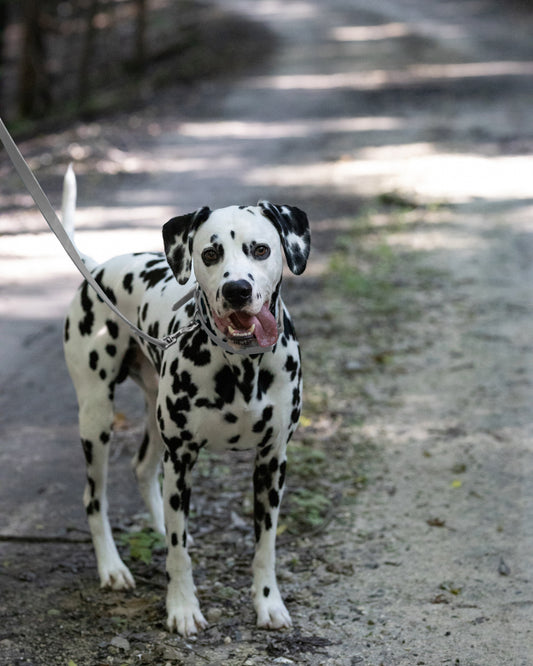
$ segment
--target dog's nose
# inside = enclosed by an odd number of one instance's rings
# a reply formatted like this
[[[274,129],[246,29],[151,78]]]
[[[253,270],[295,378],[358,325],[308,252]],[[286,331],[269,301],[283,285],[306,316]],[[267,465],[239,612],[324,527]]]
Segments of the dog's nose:
[[[234,281],[230,281],[224,284],[222,288],[222,294],[224,298],[231,307],[240,308],[249,303],[252,295],[252,286],[247,280],[238,280]]]

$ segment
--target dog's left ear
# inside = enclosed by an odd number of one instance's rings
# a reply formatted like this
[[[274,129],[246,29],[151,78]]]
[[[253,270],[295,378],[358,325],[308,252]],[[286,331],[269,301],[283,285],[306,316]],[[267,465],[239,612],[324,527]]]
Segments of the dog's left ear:
[[[308,219],[306,213],[294,206],[272,204],[267,201],[261,201],[257,204],[261,209],[264,216],[272,222],[280,236],[289,269],[296,275],[300,275],[305,269],[310,251],[310,232]]]
[[[203,207],[195,212],[170,219],[163,227],[162,231],[164,243],[164,249],[168,263],[177,280],[181,284],[185,284],[190,278],[192,263],[192,244],[194,235],[200,224],[207,220],[211,212],[208,207]]]

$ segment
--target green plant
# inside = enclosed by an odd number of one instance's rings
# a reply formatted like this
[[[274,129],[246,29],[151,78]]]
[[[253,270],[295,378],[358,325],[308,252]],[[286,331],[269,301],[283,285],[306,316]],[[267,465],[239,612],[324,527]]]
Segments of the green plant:
[[[131,532],[127,532],[120,535],[119,540],[120,544],[129,548],[129,557],[134,560],[139,560],[146,564],[150,564],[152,557],[154,551],[165,549],[165,537],[158,533],[148,529],[139,531]]]

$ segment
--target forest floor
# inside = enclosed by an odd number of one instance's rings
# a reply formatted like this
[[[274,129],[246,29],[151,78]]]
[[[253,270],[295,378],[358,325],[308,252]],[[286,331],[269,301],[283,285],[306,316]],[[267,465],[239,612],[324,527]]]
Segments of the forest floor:
[[[531,188],[533,133],[533,15],[522,2],[410,0],[310,0],[267,1],[217,0],[217,6],[254,21],[253,39],[264,38],[266,58],[241,77],[165,89],[134,110],[100,117],[22,141],[21,148],[57,207],[65,165],[73,159],[79,179],[78,243],[83,251],[102,259],[117,253],[161,248],[160,227],[171,216],[199,208],[269,200],[301,206],[312,220],[313,252],[307,273],[285,281],[285,299],[296,323],[304,359],[305,402],[303,419],[289,451],[288,483],[280,520],[278,562],[280,585],[295,626],[289,631],[270,633],[256,629],[249,591],[253,545],[251,506],[251,454],[205,454],[196,467],[191,524],[195,578],[209,629],[190,640],[168,634],[164,622],[164,547],[149,531],[129,466],[142,434],[140,395],[126,384],[118,396],[109,508],[118,543],[137,580],[135,592],[101,591],[81,500],[85,476],[77,434],[75,396],[61,354],[62,317],[79,279],[5,159],[0,154],[0,444],[0,665],[77,666],[127,664],[248,666],[266,664],[401,666],[447,664],[490,666],[533,664],[533,198]]]

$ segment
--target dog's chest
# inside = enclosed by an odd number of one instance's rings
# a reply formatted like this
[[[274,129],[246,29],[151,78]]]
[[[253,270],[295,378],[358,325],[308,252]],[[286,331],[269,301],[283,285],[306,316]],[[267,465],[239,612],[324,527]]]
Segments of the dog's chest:
[[[159,424],[166,441],[175,438],[177,442],[192,442],[197,446],[206,446],[213,449],[227,449],[262,448],[271,444],[273,440],[286,433],[299,417],[300,403],[300,378],[297,347],[295,343],[290,348],[280,351],[274,363],[260,363],[252,359],[237,359],[231,363],[223,358],[200,367],[196,366],[182,357],[166,358],[163,367],[160,385],[158,411]]]

